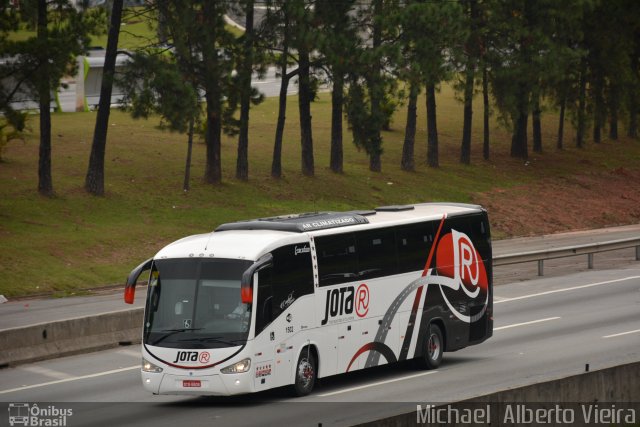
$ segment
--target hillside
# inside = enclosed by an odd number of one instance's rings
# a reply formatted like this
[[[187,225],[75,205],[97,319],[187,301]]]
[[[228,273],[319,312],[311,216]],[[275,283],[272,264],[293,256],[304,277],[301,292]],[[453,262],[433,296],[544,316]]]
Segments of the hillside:
[[[419,100],[419,130],[416,140],[416,173],[401,172],[399,165],[404,133],[405,111],[401,108],[394,118],[391,131],[384,133],[383,173],[370,173],[366,154],[357,150],[345,132],[345,173],[337,176],[329,171],[330,100],[326,93],[312,106],[316,177],[304,177],[300,172],[300,149],[296,97],[290,97],[283,153],[283,180],[277,181],[269,177],[277,104],[272,98],[251,111],[249,183],[235,181],[236,139],[227,137],[223,144],[223,184],[213,186],[202,184],[205,146],[200,140],[194,147],[191,191],[186,195],[182,190],[187,136],[156,130],[157,121],[135,121],[120,111],[111,112],[106,161],[106,197],[98,198],[85,194],[83,187],[96,113],[59,113],[53,115],[53,183],[57,196],[50,200],[37,194],[38,124],[36,115],[30,119],[31,130],[24,143],[12,142],[5,149],[0,169],[0,294],[11,296],[54,292],[63,295],[101,286],[122,283],[131,268],[166,244],[185,235],[210,231],[222,222],[303,211],[369,208],[385,204],[448,201],[481,203],[488,208],[495,238],[607,226],[640,221],[640,142],[623,138],[577,150],[572,143],[573,135],[569,129],[563,151],[555,150],[556,113],[547,110],[543,116],[543,154],[531,153],[527,163],[509,157],[510,134],[493,122],[491,161],[481,159],[481,103],[475,103],[472,166],[458,164],[462,122],[462,105],[455,100],[451,88],[444,87],[438,97],[438,118],[441,168],[435,170],[425,167],[426,150],[424,99]]]

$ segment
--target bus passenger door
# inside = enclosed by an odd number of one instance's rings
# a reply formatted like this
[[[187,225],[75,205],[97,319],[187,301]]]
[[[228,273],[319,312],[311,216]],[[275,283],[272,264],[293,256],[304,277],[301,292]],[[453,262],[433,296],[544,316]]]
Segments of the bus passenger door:
[[[287,320],[287,313],[282,309],[279,295],[281,291],[277,287],[274,277],[274,268],[268,267],[259,271],[258,284],[258,295],[256,301],[256,335],[254,356],[255,360],[254,372],[255,376],[254,383],[256,391],[288,384],[294,361],[295,353]]]
[[[257,289],[255,316],[255,331],[254,350],[252,356],[253,364],[252,368],[254,380],[254,385],[255,391],[261,391],[275,386],[274,381],[275,348],[273,326],[273,310],[272,305],[273,299],[272,284],[271,279],[272,271],[272,267],[267,267],[258,272],[254,281],[254,289]]]

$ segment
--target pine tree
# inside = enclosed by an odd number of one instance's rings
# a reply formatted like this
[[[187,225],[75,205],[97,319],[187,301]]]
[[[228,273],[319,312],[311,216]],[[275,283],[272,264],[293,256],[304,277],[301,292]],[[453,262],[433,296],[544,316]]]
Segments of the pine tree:
[[[104,16],[101,9],[87,11],[78,10],[65,0],[48,1],[42,0],[21,2],[20,15],[12,12],[8,3],[3,0],[2,9],[0,13],[4,15],[0,21],[3,25],[0,31],[0,56],[9,58],[0,65],[0,76],[11,76],[11,83],[7,87],[5,81],[0,91],[0,108],[9,119],[21,117],[13,111],[12,103],[21,95],[38,101],[40,120],[40,137],[38,179],[38,191],[45,196],[54,196],[51,156],[51,94],[57,91],[62,77],[76,65],[76,56],[84,53],[89,43],[88,35],[99,33],[104,27]],[[7,30],[17,30],[18,18],[24,24],[35,23],[36,35],[25,40],[14,41],[7,37]]]
[[[104,195],[104,163],[112,90],[115,71],[115,66],[123,5],[123,0],[113,0],[111,9],[111,13],[106,52],[102,78],[100,96],[92,146],[85,182],[85,190],[94,195],[100,196]]]
[[[356,29],[351,16],[354,12],[355,0],[318,0],[315,4],[316,15],[321,24],[318,34],[318,47],[323,56],[321,60],[327,70],[332,84],[331,95],[332,114],[331,119],[331,134],[330,169],[334,172],[339,173],[343,172],[343,132],[342,125],[344,105],[345,78],[349,67],[349,59],[357,50],[357,44]]]

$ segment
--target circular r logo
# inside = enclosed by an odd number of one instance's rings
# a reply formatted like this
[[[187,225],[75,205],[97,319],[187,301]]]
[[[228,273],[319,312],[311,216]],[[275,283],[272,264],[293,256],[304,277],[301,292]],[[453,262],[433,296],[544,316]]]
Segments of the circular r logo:
[[[360,317],[364,317],[368,313],[369,299],[369,290],[366,284],[363,283],[357,288],[356,293],[356,314]]]
[[[205,352],[202,352],[199,357],[199,361],[202,363],[208,363],[210,359],[210,355],[209,352]]]

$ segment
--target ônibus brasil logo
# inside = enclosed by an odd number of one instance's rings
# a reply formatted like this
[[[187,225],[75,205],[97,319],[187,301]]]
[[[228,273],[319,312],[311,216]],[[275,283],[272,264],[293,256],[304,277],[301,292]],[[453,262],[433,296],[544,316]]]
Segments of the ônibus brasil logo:
[[[345,286],[331,290],[327,290],[325,307],[323,319],[320,325],[326,325],[331,318],[351,314],[355,311],[358,317],[364,317],[368,313],[369,303],[369,290],[366,284],[362,283],[356,290],[355,286]]]
[[[73,409],[69,408],[60,408],[54,405],[40,406],[36,403],[32,404],[26,403],[9,403],[8,408],[9,425],[14,426],[18,425],[25,426],[66,426],[69,417],[73,416]]]
[[[488,301],[488,279],[482,258],[467,235],[452,229],[450,233],[443,236],[438,243],[436,254],[436,268],[429,271],[428,283],[439,285],[443,297],[448,307],[457,318],[468,323],[474,322],[481,318],[485,311]],[[449,288],[455,291],[462,290],[467,297],[471,299],[484,298],[483,309],[472,316],[464,314],[454,307],[449,300],[443,287]]]

